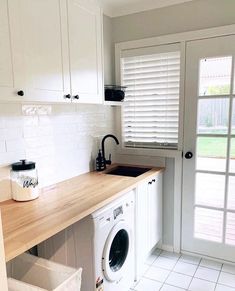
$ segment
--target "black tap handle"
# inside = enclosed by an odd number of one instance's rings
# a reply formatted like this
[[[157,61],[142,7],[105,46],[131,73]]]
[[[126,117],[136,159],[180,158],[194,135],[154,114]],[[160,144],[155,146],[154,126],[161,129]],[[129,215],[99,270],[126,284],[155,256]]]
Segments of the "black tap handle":
[[[105,161],[107,163],[105,164],[111,165],[112,161],[111,163],[111,154],[109,154],[109,159]]]

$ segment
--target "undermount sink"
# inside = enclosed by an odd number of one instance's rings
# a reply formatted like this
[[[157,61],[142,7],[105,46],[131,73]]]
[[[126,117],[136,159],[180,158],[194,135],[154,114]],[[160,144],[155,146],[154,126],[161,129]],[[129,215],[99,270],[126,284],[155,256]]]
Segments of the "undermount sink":
[[[150,168],[133,167],[127,166],[118,166],[113,169],[105,173],[107,174],[123,176],[137,177],[142,174],[143,174],[148,171],[152,169]]]

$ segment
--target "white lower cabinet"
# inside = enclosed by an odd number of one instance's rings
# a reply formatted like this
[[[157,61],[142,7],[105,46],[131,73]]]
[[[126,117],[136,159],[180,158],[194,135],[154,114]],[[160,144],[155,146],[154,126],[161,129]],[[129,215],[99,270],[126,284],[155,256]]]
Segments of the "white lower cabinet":
[[[136,198],[136,261],[136,280],[142,275],[143,271],[144,263],[146,259],[150,253],[161,239],[162,237],[162,173],[160,173],[155,176],[139,185],[136,192],[137,197]]]

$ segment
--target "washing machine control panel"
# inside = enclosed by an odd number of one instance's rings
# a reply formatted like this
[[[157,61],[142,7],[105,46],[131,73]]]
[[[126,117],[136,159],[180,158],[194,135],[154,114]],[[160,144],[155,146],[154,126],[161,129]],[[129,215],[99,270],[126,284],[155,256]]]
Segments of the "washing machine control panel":
[[[118,217],[118,216],[123,214],[123,206],[118,206],[120,207],[115,208],[113,212],[114,220]]]

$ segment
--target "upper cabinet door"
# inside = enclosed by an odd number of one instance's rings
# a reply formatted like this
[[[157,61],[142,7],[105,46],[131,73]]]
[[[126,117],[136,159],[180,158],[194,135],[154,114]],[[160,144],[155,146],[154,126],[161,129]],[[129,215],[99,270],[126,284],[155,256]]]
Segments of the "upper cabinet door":
[[[8,0],[9,9],[11,33],[12,39],[13,61],[16,91],[20,90],[24,91],[24,96],[18,97],[23,99],[21,100],[59,102],[65,100],[63,96],[70,93],[68,50],[67,27],[66,2],[62,0]]]
[[[103,95],[103,86],[102,63],[102,26],[101,11],[95,1],[89,0],[67,0],[68,6],[69,43],[70,57],[71,83],[72,96],[79,95],[79,103],[102,103]]]
[[[0,100],[4,95],[4,98],[8,98],[8,99],[12,98],[14,89],[14,80],[12,62],[12,55],[10,37],[9,21],[8,14],[8,5],[7,0],[1,0],[0,3],[0,58]]]

